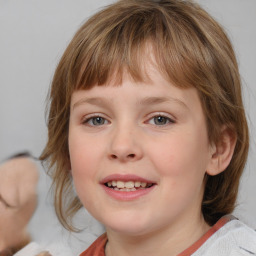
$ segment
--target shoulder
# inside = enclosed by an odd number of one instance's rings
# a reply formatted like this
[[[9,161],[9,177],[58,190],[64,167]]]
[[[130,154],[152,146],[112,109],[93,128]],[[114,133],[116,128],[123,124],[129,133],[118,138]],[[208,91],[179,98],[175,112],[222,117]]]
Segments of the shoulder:
[[[196,256],[204,255],[207,256],[213,255],[224,256],[243,256],[256,255],[256,231],[243,223],[237,219],[233,219],[227,223],[211,236],[199,250],[193,255]]]
[[[88,249],[81,254],[79,255],[82,256],[92,256],[90,255],[99,256],[105,256],[105,246],[107,242],[107,238],[106,234],[103,234],[96,240],[95,241]]]

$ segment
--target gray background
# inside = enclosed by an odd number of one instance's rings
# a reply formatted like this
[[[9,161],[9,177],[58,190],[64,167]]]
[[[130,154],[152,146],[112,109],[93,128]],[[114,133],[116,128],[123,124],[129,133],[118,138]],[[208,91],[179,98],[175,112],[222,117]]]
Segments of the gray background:
[[[28,150],[36,156],[40,154],[46,141],[45,108],[45,100],[55,67],[66,46],[77,29],[87,18],[101,7],[114,1],[108,0],[21,0],[0,0],[0,130],[0,161],[12,154],[19,151]],[[256,125],[256,48],[256,0],[197,0],[207,10],[224,26],[232,41],[236,50],[243,82],[243,90],[246,110],[249,122],[251,137],[251,147],[247,166],[242,180],[237,209],[235,214],[248,223],[256,227],[256,149],[255,145]],[[60,232],[75,246],[77,251],[81,250],[78,245],[85,242],[87,246],[102,230],[99,226],[91,225],[82,234],[71,237],[61,230],[53,212],[51,196],[48,194],[49,180],[39,165],[41,176],[38,190],[39,194],[39,203],[37,211],[31,222],[30,229],[35,240],[44,241],[60,239]],[[95,222],[83,211],[80,215],[86,215],[88,223]]]

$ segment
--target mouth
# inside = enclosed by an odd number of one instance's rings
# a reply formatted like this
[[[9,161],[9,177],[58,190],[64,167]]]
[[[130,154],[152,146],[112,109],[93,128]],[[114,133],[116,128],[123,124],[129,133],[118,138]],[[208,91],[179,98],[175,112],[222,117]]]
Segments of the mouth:
[[[153,191],[157,184],[154,181],[146,179],[136,175],[130,174],[114,174],[106,177],[100,182],[103,187],[105,192],[112,198],[119,201],[131,201],[136,200],[145,196],[149,194]]]
[[[111,181],[105,182],[104,185],[108,188],[112,189],[116,191],[131,192],[139,190],[146,189],[150,188],[156,184],[149,182],[151,183],[146,182],[136,181],[125,181],[117,180],[113,180]]]

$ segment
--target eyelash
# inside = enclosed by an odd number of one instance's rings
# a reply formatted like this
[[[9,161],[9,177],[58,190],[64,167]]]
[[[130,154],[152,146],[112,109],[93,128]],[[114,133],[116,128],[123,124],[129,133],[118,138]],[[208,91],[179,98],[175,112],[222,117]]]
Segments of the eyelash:
[[[83,124],[87,125],[91,127],[101,126],[106,124],[105,122],[107,121],[108,124],[110,122],[105,118],[100,115],[94,115],[92,116],[87,117],[82,121],[82,125]],[[99,125],[91,123],[89,122],[92,122],[98,118],[101,118],[104,122],[103,124],[99,124]]]
[[[175,121],[171,118],[163,114],[155,114],[149,118],[146,123],[148,123],[151,125],[162,127],[165,126],[175,123]],[[99,126],[99,127],[110,123],[108,120],[100,115],[95,115],[87,117],[84,121],[83,119],[82,124],[87,125],[90,127],[95,127]],[[163,120],[165,122],[162,124],[157,124],[156,122]],[[97,124],[96,123],[98,118],[98,121],[102,121]],[[160,120],[159,119],[160,117],[162,119]],[[152,120],[154,123],[151,123]]]
[[[149,119],[148,119],[147,123],[151,124],[150,121],[153,120],[154,124],[151,125],[161,126],[167,126],[167,125],[175,123],[175,121],[171,118],[163,114],[158,113],[160,114],[155,114]],[[158,125],[155,123],[157,120],[157,118],[161,118],[165,120],[165,123],[163,124],[158,124]]]

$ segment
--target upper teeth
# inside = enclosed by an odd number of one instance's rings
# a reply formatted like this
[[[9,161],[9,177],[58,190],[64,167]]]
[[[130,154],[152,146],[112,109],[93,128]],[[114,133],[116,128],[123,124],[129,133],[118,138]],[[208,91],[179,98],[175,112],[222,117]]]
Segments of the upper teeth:
[[[131,189],[134,188],[140,188],[138,187],[146,188],[146,187],[151,185],[153,184],[149,184],[145,182],[135,181],[130,181],[126,182],[122,181],[110,181],[107,183],[108,187],[127,188]]]

